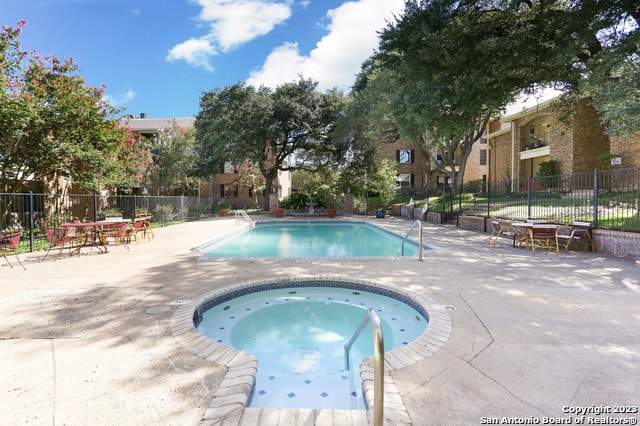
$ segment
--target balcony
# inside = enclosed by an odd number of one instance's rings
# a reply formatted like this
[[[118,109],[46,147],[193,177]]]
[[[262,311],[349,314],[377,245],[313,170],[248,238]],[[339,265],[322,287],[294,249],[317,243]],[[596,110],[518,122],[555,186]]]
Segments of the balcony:
[[[521,140],[522,144],[520,145],[523,146],[525,151],[527,150],[536,149],[542,147],[549,146],[549,132],[544,132],[546,133],[541,133],[524,137]]]

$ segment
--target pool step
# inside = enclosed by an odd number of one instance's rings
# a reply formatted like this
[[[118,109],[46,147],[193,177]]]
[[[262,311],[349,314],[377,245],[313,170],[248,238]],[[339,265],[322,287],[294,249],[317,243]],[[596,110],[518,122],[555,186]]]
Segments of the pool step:
[[[251,229],[249,223],[244,223],[235,227],[230,231],[223,234],[205,243],[195,247],[191,248],[192,251],[202,251],[209,247],[214,246],[220,242],[234,235],[240,234],[248,231]]]

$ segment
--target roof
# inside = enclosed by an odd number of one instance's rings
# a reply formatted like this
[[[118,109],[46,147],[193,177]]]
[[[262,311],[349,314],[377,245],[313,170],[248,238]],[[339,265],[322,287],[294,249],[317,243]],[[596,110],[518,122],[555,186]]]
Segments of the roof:
[[[124,125],[129,126],[132,131],[139,132],[156,132],[171,128],[174,121],[179,127],[184,129],[193,128],[195,120],[195,117],[185,117],[183,118],[126,118],[122,120]]]

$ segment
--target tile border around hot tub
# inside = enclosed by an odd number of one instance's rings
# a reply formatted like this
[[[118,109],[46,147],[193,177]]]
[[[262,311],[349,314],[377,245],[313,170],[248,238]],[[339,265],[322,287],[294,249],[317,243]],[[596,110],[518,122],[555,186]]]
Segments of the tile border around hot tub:
[[[171,333],[186,348],[199,356],[227,367],[227,371],[214,396],[205,415],[207,423],[232,417],[237,418],[257,416],[255,411],[266,412],[277,410],[291,412],[295,409],[261,409],[246,407],[253,387],[258,366],[257,361],[252,355],[215,342],[198,332],[195,325],[204,309],[230,298],[257,291],[286,287],[323,286],[350,288],[377,293],[396,298],[412,306],[428,318],[429,324],[423,334],[407,345],[385,352],[385,417],[410,421],[400,395],[389,373],[394,370],[410,366],[430,356],[447,342],[452,328],[451,320],[444,306],[423,295],[370,280],[354,279],[342,276],[308,276],[248,281],[232,285],[206,293],[179,306],[171,320]],[[367,406],[372,407],[374,369],[372,357],[368,357],[360,366],[360,374]],[[330,416],[332,411],[346,411],[348,410],[297,410],[315,418]],[[361,424],[356,420],[365,418],[373,414],[369,409],[364,416],[362,410],[352,411],[354,424]]]

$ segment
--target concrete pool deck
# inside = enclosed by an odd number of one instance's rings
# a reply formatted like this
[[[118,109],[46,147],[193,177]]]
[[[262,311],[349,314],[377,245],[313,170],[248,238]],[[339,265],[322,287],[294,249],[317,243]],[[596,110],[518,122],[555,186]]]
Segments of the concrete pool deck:
[[[486,244],[488,236],[447,226],[424,225],[424,242],[440,249],[425,252],[425,260],[264,260],[202,261],[189,249],[230,230],[235,219],[222,218],[155,229],[155,240],[125,247],[110,247],[108,255],[93,251],[79,257],[44,258],[44,252],[21,255],[27,271],[0,263],[0,358],[3,424],[137,424],[191,425],[213,423],[210,406],[228,368],[200,357],[184,347],[170,331],[175,312],[188,301],[232,283],[302,276],[336,276],[367,280],[419,293],[446,307],[452,326],[448,341],[432,355],[407,367],[390,372],[412,425],[498,424],[503,418],[549,424],[570,418],[575,425],[584,414],[585,420],[640,419],[640,412],[615,413],[617,407],[634,412],[640,404],[640,269],[634,261],[584,252],[554,254],[513,249],[508,242],[495,248]],[[297,413],[297,419],[283,409],[242,419],[233,412],[216,424],[313,424],[313,413]],[[315,424],[367,424],[366,416],[324,412]],[[404,235],[412,222],[401,217],[370,221]],[[399,419],[387,418],[385,424],[398,424]]]

